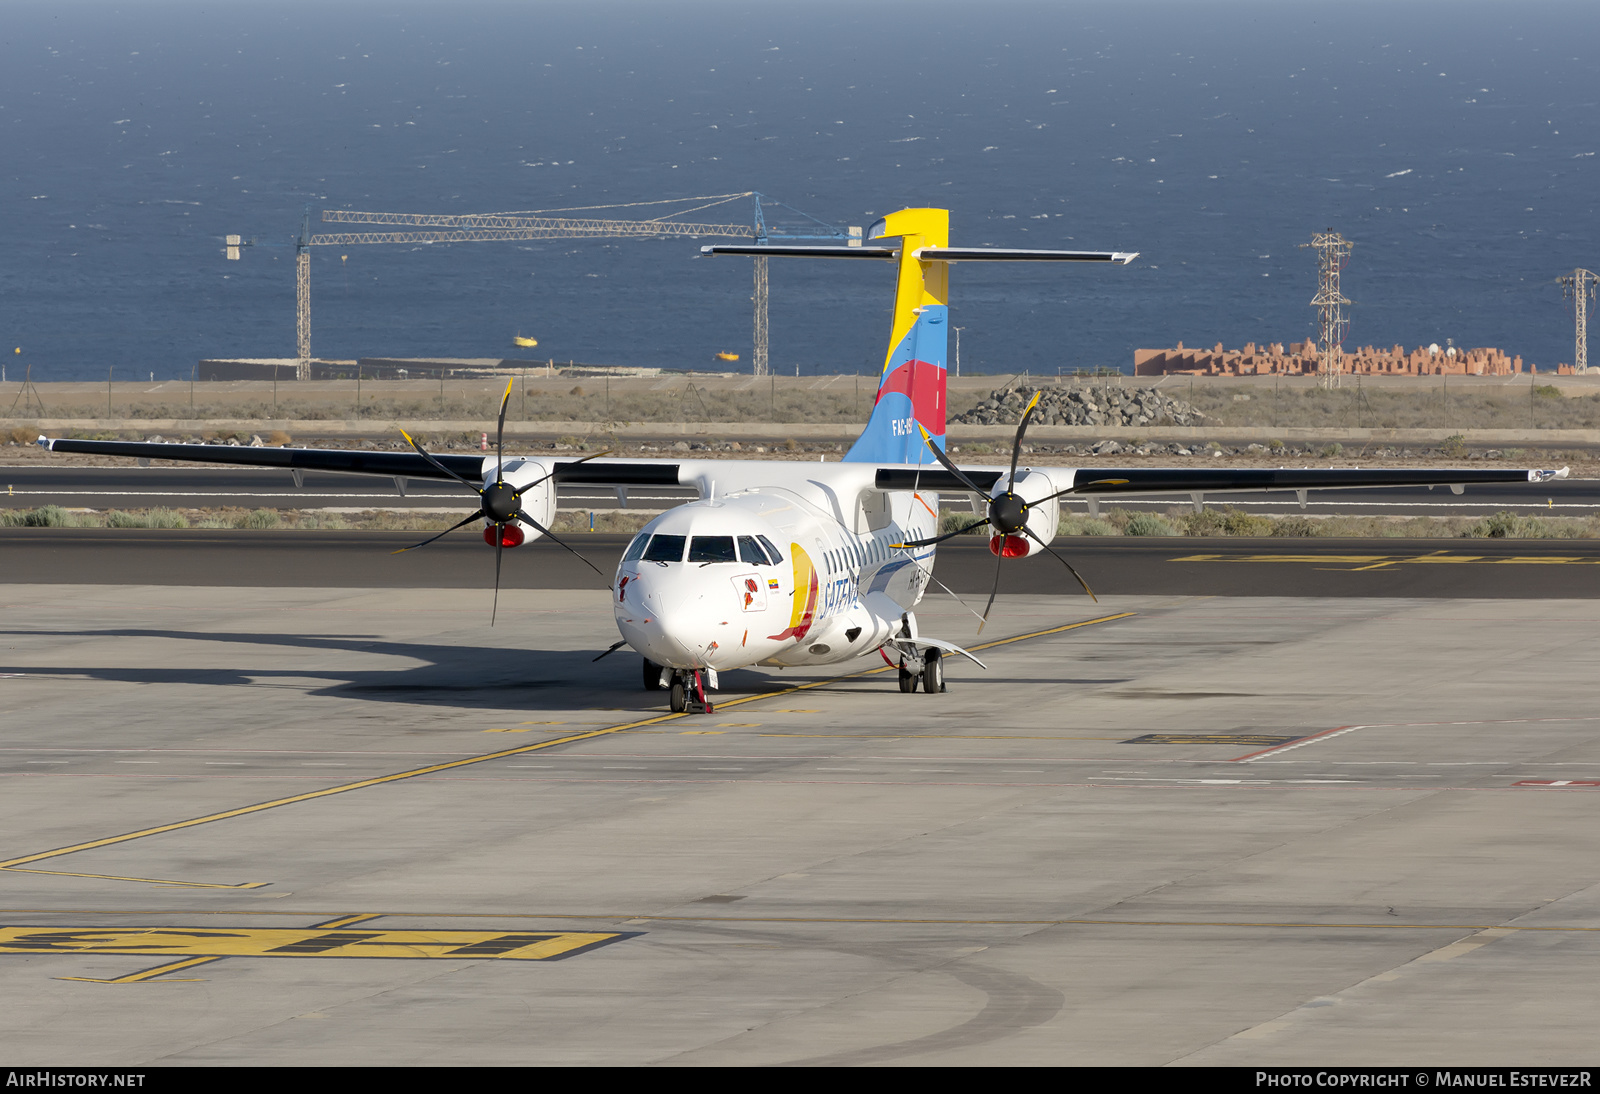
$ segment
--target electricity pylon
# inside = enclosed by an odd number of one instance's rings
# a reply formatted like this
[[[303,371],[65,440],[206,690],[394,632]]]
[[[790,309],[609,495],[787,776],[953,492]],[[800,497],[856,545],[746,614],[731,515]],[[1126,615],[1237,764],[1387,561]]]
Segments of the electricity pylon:
[[[1340,291],[1340,272],[1347,262],[1353,245],[1340,234],[1329,229],[1313,235],[1313,241],[1300,247],[1313,247],[1318,251],[1319,281],[1318,291],[1311,303],[1319,312],[1319,347],[1321,382],[1324,387],[1331,388],[1339,386],[1342,361],[1342,343],[1349,329],[1349,322],[1343,312],[1343,307],[1352,304]]]
[[[1587,369],[1587,344],[1586,323],[1587,301],[1596,299],[1597,274],[1579,267],[1570,275],[1558,279],[1563,288],[1565,299],[1573,300],[1575,308],[1575,340],[1574,363],[1575,371],[1582,372]]]

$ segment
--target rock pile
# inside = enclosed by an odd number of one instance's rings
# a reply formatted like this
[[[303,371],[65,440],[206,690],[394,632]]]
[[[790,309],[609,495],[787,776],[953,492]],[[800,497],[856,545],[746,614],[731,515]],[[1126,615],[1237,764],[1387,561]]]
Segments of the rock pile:
[[[1032,420],[1034,424],[1128,427],[1167,425],[1189,426],[1202,424],[1206,417],[1185,402],[1167,397],[1152,387],[1105,386],[1053,387],[1044,390]],[[998,389],[992,392],[969,411],[950,419],[953,424],[1016,424],[1031,395],[1030,391]]]

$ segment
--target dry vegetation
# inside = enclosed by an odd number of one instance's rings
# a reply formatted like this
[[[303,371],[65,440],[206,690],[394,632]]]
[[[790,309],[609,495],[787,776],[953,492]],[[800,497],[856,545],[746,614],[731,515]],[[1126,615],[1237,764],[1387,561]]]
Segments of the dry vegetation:
[[[1567,539],[1600,537],[1600,517],[1582,518],[1524,516],[1505,511],[1485,517],[1281,516],[1248,513],[1233,507],[1201,510],[1173,507],[1164,512],[1105,509],[1098,518],[1064,513],[1057,530],[1060,536],[1259,537],[1398,538],[1478,538]],[[944,513],[940,519],[943,531],[960,529],[976,519],[968,512]],[[986,527],[968,534],[987,535]]]

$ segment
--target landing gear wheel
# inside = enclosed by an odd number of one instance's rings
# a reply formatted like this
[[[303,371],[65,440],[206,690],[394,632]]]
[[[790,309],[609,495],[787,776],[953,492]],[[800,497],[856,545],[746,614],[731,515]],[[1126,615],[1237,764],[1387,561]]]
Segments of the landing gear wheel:
[[[669,688],[669,708],[674,713],[685,713],[688,709],[688,692],[684,682],[681,678],[674,678]]]
[[[662,667],[646,658],[643,662],[642,677],[644,690],[650,691],[661,690],[662,686],[661,680]]]
[[[902,662],[899,671],[899,688],[902,693],[913,693],[916,689],[918,676],[907,669]]]
[[[945,690],[941,651],[931,648],[925,655],[924,669],[921,677],[924,692],[928,694],[941,693]]]

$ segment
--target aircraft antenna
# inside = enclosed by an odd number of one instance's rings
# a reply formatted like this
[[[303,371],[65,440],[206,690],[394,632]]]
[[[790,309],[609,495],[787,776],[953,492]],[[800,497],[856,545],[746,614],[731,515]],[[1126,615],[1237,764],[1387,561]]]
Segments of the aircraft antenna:
[[[1572,275],[1560,277],[1559,282],[1563,288],[1564,298],[1573,301],[1575,312],[1575,334],[1574,369],[1580,373],[1587,370],[1587,341],[1586,324],[1587,302],[1596,299],[1596,282],[1600,275],[1579,267]]]

